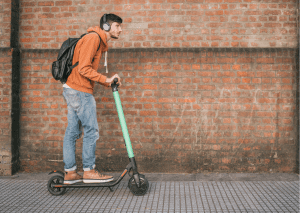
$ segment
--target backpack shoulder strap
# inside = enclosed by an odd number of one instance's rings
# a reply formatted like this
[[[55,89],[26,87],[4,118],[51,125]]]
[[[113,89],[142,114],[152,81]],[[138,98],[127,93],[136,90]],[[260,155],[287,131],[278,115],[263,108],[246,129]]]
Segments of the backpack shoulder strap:
[[[99,44],[99,46],[97,50],[98,51],[100,47],[101,39],[98,33],[97,34],[98,36],[100,41]]]

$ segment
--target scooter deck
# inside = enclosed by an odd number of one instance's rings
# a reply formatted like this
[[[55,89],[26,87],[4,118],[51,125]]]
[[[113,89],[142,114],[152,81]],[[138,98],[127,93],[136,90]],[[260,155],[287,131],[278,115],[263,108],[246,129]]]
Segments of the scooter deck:
[[[73,188],[90,187],[112,187],[118,184],[124,177],[127,173],[128,169],[125,169],[121,175],[116,179],[113,180],[109,182],[99,183],[86,183],[80,182],[72,184],[54,183],[53,183],[50,185],[54,188]],[[49,173],[50,174],[57,173],[61,174],[60,175],[64,173],[60,171],[54,171]]]
[[[52,187],[59,188],[72,188],[89,187],[112,187],[119,183],[121,181],[115,180],[112,181],[103,183],[86,183],[80,182],[73,184],[52,184]]]

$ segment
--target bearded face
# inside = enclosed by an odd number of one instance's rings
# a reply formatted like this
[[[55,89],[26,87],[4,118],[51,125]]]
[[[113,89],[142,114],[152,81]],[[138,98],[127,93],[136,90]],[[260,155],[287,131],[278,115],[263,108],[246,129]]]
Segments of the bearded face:
[[[121,24],[116,22],[113,22],[111,26],[111,28],[109,32],[111,37],[111,38],[118,39],[122,31]]]

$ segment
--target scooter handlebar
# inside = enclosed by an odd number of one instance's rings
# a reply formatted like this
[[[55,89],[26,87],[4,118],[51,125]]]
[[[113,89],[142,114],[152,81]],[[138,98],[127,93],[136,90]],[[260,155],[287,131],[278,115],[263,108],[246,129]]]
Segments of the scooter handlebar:
[[[120,85],[117,84],[118,80],[118,78],[114,78],[112,85],[111,83],[112,90],[113,92],[118,91],[118,86]]]

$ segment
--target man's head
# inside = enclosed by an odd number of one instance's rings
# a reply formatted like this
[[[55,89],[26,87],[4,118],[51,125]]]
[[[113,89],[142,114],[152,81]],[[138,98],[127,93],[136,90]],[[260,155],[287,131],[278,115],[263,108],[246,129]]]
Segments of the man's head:
[[[104,14],[100,20],[100,28],[105,31],[106,31],[110,38],[118,39],[120,34],[122,31],[121,27],[122,21],[122,19],[118,16],[114,14]]]

